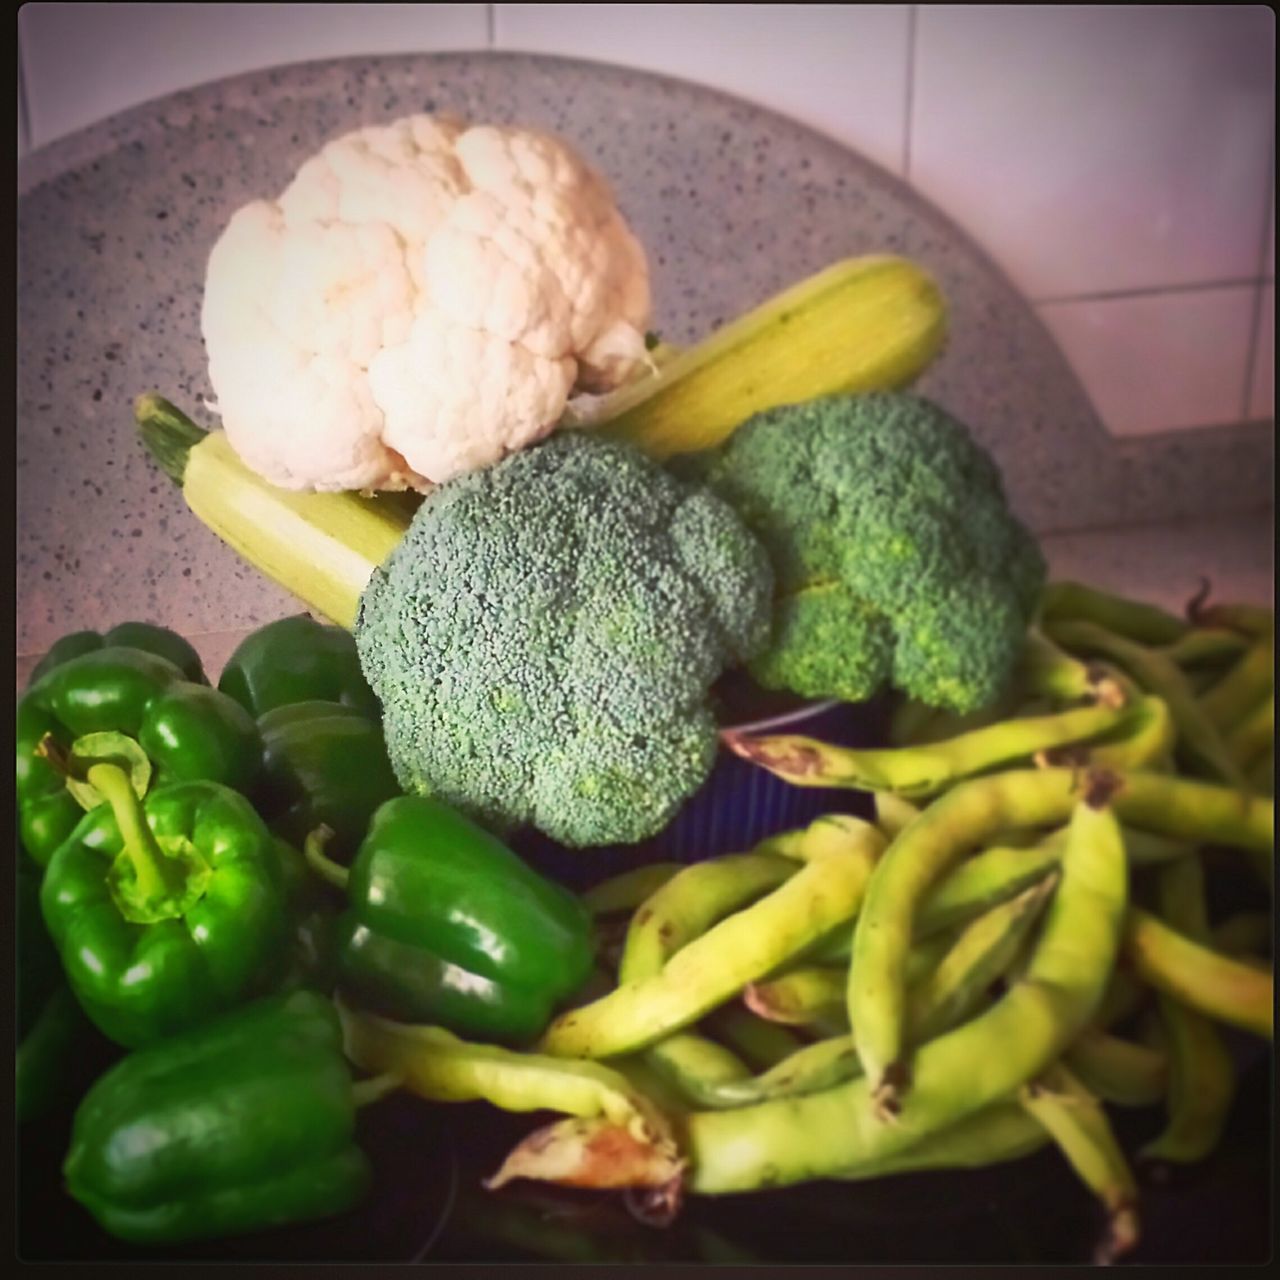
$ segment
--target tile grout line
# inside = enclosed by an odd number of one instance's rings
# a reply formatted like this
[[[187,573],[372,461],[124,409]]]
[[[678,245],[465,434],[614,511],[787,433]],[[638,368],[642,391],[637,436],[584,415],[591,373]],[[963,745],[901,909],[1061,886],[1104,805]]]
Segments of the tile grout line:
[[[1249,421],[1253,394],[1253,382],[1259,354],[1259,340],[1261,332],[1265,277],[1264,270],[1272,210],[1274,206],[1275,174],[1275,127],[1273,121],[1270,169],[1270,199],[1265,201],[1258,260],[1260,279],[1255,285],[1254,296],[1243,381],[1240,418]]]
[[[1088,293],[1061,295],[1029,296],[1028,301],[1035,306],[1046,306],[1080,302],[1093,302],[1119,300],[1175,294],[1194,293],[1226,288],[1256,288],[1274,281],[1274,276],[1259,275],[1210,281],[1148,286],[1124,290],[1105,290]]]
[[[17,85],[18,97],[21,109],[20,118],[23,152],[29,152],[33,149],[32,140],[31,110],[27,89],[22,49],[21,28],[19,24],[17,44],[18,51],[17,62]]]
[[[904,121],[902,160],[902,178],[909,183],[911,175],[911,145],[912,141],[918,6],[913,4],[908,6],[907,21],[907,40],[905,78]]]

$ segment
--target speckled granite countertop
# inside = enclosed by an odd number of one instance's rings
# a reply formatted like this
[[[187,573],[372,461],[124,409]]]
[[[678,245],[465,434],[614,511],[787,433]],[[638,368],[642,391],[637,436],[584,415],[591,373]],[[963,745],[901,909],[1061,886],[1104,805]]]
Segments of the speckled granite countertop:
[[[328,139],[351,128],[423,110],[450,110],[474,119],[530,122],[560,131],[607,175],[651,256],[659,331],[682,344],[809,272],[845,255],[889,251],[913,257],[937,276],[951,308],[951,343],[919,386],[969,424],[998,460],[1017,511],[1045,538],[1055,569],[1176,605],[1209,573],[1225,594],[1271,597],[1273,429],[1268,425],[1189,432],[1119,443],[1107,435],[1048,333],[999,271],[947,218],[891,176],[819,134],[752,105],[696,86],[595,64],[510,54],[452,54],[340,60],[254,73],[147,104],[31,154],[19,168],[18,551],[17,652],[32,656],[66,631],[145,616],[197,638],[216,668],[234,635],[297,609],[293,599],[245,565],[194,518],[132,437],[131,401],[140,390],[160,389],[199,415],[207,384],[198,320],[205,257],[230,213],[251,197],[278,195],[301,161]]]

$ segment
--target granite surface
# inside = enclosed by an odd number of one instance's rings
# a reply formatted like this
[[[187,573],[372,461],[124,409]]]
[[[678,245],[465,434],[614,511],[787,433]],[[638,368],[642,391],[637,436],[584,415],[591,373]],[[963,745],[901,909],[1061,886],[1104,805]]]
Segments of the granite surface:
[[[1084,542],[1059,544],[1084,568],[1118,567],[1126,554],[1111,527],[1144,524],[1182,538],[1177,554],[1161,532],[1147,534],[1138,581],[1156,595],[1185,596],[1187,576],[1250,565],[1249,582],[1271,589],[1273,428],[1269,425],[1186,432],[1119,443],[1108,436],[1045,328],[997,269],[946,217],[889,174],[811,130],[739,100],[681,82],[589,63],[512,54],[451,54],[338,60],[254,73],[149,103],[35,152],[19,168],[18,271],[18,654],[36,654],[65,631],[144,616],[198,637],[228,636],[295,610],[296,601],[243,564],[187,511],[177,490],[152,467],[133,437],[131,401],[140,390],[159,389],[212,425],[198,319],[206,254],[232,211],[250,198],[278,194],[301,162],[328,139],[351,128],[425,110],[550,127],[568,138],[608,176],[651,257],[658,329],[669,342],[685,343],[807,273],[845,255],[889,251],[910,256],[935,274],[952,309],[950,346],[918,386],[966,421],[997,458],[1018,512],[1041,534],[1107,527],[1105,556],[1094,564]],[[1187,522],[1216,516],[1224,553],[1186,541]],[[1187,572],[1166,573],[1175,554],[1187,556]]]

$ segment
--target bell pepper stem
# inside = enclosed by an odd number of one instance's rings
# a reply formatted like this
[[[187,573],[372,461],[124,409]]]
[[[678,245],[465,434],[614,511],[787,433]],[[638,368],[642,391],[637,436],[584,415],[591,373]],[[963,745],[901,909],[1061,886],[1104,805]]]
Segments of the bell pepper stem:
[[[165,856],[146,822],[145,813],[128,774],[118,765],[109,763],[95,763],[88,768],[86,779],[111,806],[123,841],[123,847],[133,868],[140,897],[148,902],[180,897],[185,877],[180,867]]]
[[[355,1107],[360,1108],[375,1102],[402,1087],[404,1082],[402,1076],[396,1073],[384,1073],[352,1083],[352,1096]]]
[[[309,866],[322,878],[340,890],[345,892],[350,874],[348,869],[335,862],[324,853],[324,849],[335,834],[333,830],[324,824],[309,833],[304,842],[304,856]]]

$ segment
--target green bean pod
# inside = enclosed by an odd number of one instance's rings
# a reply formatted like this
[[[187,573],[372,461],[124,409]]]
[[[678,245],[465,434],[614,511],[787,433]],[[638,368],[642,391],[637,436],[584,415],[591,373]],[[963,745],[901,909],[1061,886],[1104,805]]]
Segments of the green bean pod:
[[[881,791],[873,794],[873,803],[875,814],[875,823],[888,840],[895,838],[912,821],[919,816],[920,809],[904,798],[890,791]]]
[[[1253,794],[1268,797],[1273,796],[1275,776],[1274,748],[1270,748],[1250,767],[1246,777],[1246,782]]]
[[[917,939],[929,937],[940,931],[964,924],[987,909],[1001,903],[1045,879],[1060,861],[1066,831],[1058,830],[1030,848],[995,845],[967,859],[951,871],[925,896],[914,921],[913,937]]]
[[[713,1095],[716,1088],[752,1078],[751,1069],[731,1050],[709,1038],[692,1032],[679,1032],[648,1048],[642,1055],[643,1061],[666,1080],[683,1099],[698,1105],[704,1096]]]
[[[1002,766],[1031,759],[1039,752],[1085,743],[1114,731],[1124,723],[1122,711],[1097,705],[1040,717],[1010,720],[925,746],[912,748],[864,749],[840,747],[799,735],[766,735],[724,734],[721,739],[731,751],[795,786],[887,791],[909,798],[929,797],[966,778]]]
[[[1157,650],[1151,649],[1087,621],[1064,621],[1050,626],[1050,635],[1073,651],[1104,655],[1118,663],[1148,692],[1165,701],[1178,731],[1178,750],[1191,764],[1208,772],[1210,776],[1235,786],[1242,785],[1241,773],[1228,754],[1217,725],[1208,715],[1182,670]]]
[[[872,877],[854,932],[849,1010],[851,1023],[857,1029],[863,1062],[877,1087],[892,1095],[893,1083],[885,1077],[891,1066],[898,1070],[905,1045],[905,966],[915,928],[915,916],[926,895],[964,854],[996,831],[1012,827],[1057,825],[1066,821],[1076,805],[1078,778],[1066,769],[1001,773],[960,785],[935,802],[889,846]]]
[[[1274,742],[1274,697],[1268,694],[1260,704],[1247,714],[1228,732],[1225,740],[1228,752],[1239,768],[1247,773],[1258,759],[1271,750]]]
[[[1271,914],[1262,912],[1245,911],[1236,913],[1223,920],[1213,929],[1212,944],[1214,950],[1234,958],[1255,954],[1267,954],[1271,953],[1273,931]]]
[[[1021,689],[1028,695],[1048,697],[1058,704],[1093,703],[1118,708],[1129,700],[1124,680],[1103,664],[1082,662],[1053,641],[1037,626],[1029,629],[1019,661],[1016,678]]]
[[[1164,770],[1170,767],[1177,741],[1177,727],[1172,712],[1164,699],[1148,695],[1135,700],[1117,729],[1083,748],[1081,753],[1090,766],[1126,770],[1149,769]]]
[[[725,856],[685,866],[645,900],[637,910],[628,929],[619,968],[620,984],[657,974],[672,955],[719,920],[780,885],[796,872],[795,862],[772,854],[751,853]]]
[[[848,1027],[845,1018],[846,973],[841,969],[811,965],[791,969],[777,976],[748,984],[743,993],[744,1004],[756,1015],[770,1021],[788,1025],[820,1028],[832,1035]]]
[[[1048,1145],[1051,1139],[1046,1128],[1016,1103],[1005,1102],[995,1104],[948,1127],[932,1133],[903,1150],[880,1160],[871,1160],[835,1176],[840,1180],[857,1181],[929,1170],[983,1168],[1024,1158]]]
[[[1107,1102],[1126,1107],[1144,1107],[1156,1104],[1165,1099],[1168,1082],[1169,1066],[1167,1055],[1145,1045],[1110,1034],[1095,1026],[1085,1030],[1064,1055],[1063,1062],[1094,1095]]]
[[[1123,954],[1139,978],[1213,1020],[1236,1026],[1270,1041],[1273,1033],[1273,975],[1221,954],[1177,932],[1150,913],[1134,906],[1129,912],[1123,939]]]
[[[1248,639],[1238,632],[1223,628],[1205,628],[1197,627],[1173,643],[1158,650],[1167,658],[1189,672],[1202,668],[1213,669],[1240,659],[1248,647]]]
[[[539,1043],[542,1053],[570,1057],[609,1057],[638,1050],[686,1027],[808,947],[858,911],[874,864],[883,846],[883,837],[871,824],[850,820],[840,824],[824,823],[821,850],[794,875],[758,901],[726,918],[670,956],[661,970],[629,981],[625,976],[616,989],[599,1000],[562,1014],[550,1024]]]
[[[1073,581],[1064,580],[1048,583],[1042,592],[1039,614],[1042,623],[1066,619],[1084,621],[1104,627],[1118,635],[1145,645],[1167,645],[1175,643],[1191,629],[1191,623],[1154,606],[1096,587]]]
[[[1204,716],[1220,731],[1227,731],[1273,692],[1274,668],[1274,649],[1272,636],[1254,642],[1235,666],[1200,698],[1199,704]]]
[[[1270,865],[1274,841],[1274,807],[1271,801],[1213,783],[1140,771],[1120,772],[1120,789],[1114,797],[1115,809],[1126,827],[1163,835],[1188,845],[1219,844],[1238,848],[1258,856],[1260,865]]]
[[[733,1110],[692,1112],[682,1120],[691,1191],[712,1195],[787,1185],[813,1178],[838,1177],[906,1152],[912,1144],[1003,1101],[1046,1069],[1077,1036],[1096,1008],[1114,964],[1127,895],[1127,878],[1119,829],[1111,812],[1082,805],[1073,814],[1060,884],[1048,907],[1035,952],[1024,976],[986,1011],[920,1048],[913,1059],[914,1083],[910,1097],[893,1123],[886,1123],[873,1104],[874,1081],[865,1077],[816,1093]]]
[[[1108,1264],[1131,1251],[1139,1241],[1138,1188],[1131,1170],[1110,1125],[1105,1110],[1087,1088],[1059,1063],[1020,1091],[1019,1098],[1024,1109],[1045,1127],[1082,1181],[1097,1196],[1107,1213],[1108,1227],[1095,1252],[1095,1263]]]
[[[755,1070],[767,1071],[796,1053],[803,1043],[792,1031],[778,1024],[771,1023],[758,1017],[739,1005],[729,1004],[716,1009],[706,1020],[707,1031],[718,1040],[726,1044]]]
[[[1262,639],[1274,635],[1274,611],[1263,606],[1240,602],[1229,602],[1208,606],[1193,601],[1188,608],[1188,614],[1196,627],[1223,628],[1233,630],[1251,639]]]
[[[1165,1029],[1170,1059],[1166,1094],[1169,1114],[1167,1126],[1139,1151],[1139,1161],[1150,1166],[1194,1163],[1206,1158],[1219,1145],[1236,1093],[1234,1062],[1212,1021],[1163,992],[1157,994],[1158,1007]]]
[[[656,862],[643,865],[610,878],[584,891],[580,896],[586,907],[597,917],[614,913],[634,910],[684,868],[684,864],[673,862]]]

